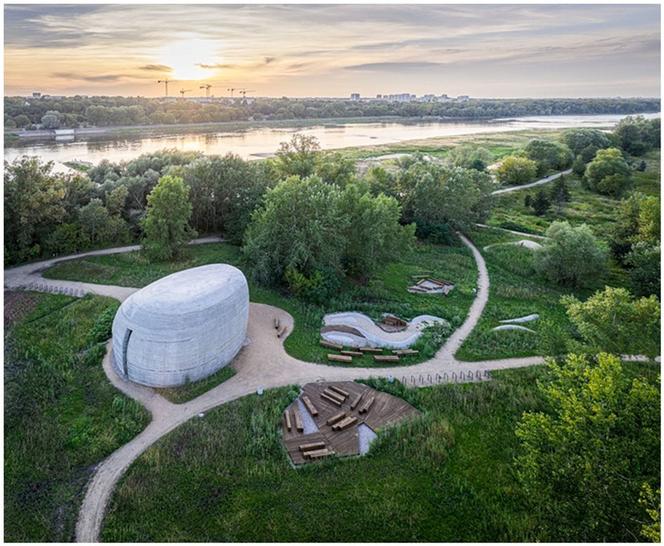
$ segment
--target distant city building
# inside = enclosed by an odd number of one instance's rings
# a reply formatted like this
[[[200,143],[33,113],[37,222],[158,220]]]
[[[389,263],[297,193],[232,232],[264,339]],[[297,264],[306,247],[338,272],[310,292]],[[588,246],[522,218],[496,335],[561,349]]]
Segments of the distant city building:
[[[351,93],[350,98],[351,100],[356,101],[360,100],[360,94],[358,93]]]
[[[469,100],[471,98],[467,95],[459,95],[457,98],[458,101],[460,101],[464,102]]]
[[[383,97],[383,95],[381,94],[377,94],[376,97],[376,99],[382,99]]]
[[[41,98],[41,92],[33,92],[32,95],[33,98]]]

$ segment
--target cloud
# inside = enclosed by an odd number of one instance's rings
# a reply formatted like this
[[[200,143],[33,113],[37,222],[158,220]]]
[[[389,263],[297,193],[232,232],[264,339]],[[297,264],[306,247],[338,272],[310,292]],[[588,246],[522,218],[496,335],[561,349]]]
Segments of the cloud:
[[[64,79],[72,79],[89,82],[108,82],[117,81],[129,77],[127,74],[115,74],[93,75],[87,75],[70,72],[55,72],[51,74],[54,77]]]
[[[386,62],[364,63],[342,67],[347,70],[364,71],[419,71],[442,67],[444,63],[424,61],[406,61],[402,62]]]
[[[137,69],[145,71],[166,72],[172,72],[172,68],[166,65],[160,64],[149,64],[141,66]]]

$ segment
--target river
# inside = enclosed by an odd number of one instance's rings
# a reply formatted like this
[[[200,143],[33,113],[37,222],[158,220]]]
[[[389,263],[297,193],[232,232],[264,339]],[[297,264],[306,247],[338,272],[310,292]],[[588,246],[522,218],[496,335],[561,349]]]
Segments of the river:
[[[316,137],[323,149],[329,149],[388,144],[409,140],[533,129],[556,129],[574,127],[609,127],[615,125],[624,115],[590,115],[586,116],[541,116],[488,120],[477,122],[468,121],[418,122],[381,122],[337,124],[287,128],[253,128],[242,131],[170,134],[77,141],[51,141],[5,147],[4,159],[10,161],[22,155],[35,155],[54,162],[62,169],[64,162],[76,160],[89,162],[95,164],[105,159],[115,162],[132,159],[142,154],[168,148],[183,150],[199,151],[205,154],[223,154],[232,152],[246,159],[257,159],[273,155],[281,142],[289,140],[294,133],[301,133]],[[644,114],[649,118],[660,116],[656,114]]]

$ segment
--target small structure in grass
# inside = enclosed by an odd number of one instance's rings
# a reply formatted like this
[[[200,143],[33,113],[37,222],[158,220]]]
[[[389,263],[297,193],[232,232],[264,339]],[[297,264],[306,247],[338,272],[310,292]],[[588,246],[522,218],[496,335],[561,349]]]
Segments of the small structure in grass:
[[[420,414],[419,411],[402,399],[355,382],[321,382],[305,384],[299,398],[289,405],[284,412],[282,423],[282,440],[293,464],[298,465],[308,463],[334,455],[341,456],[351,456],[366,453],[369,444],[376,436],[376,432],[385,427]]]
[[[428,294],[440,294],[447,295],[454,289],[455,285],[449,281],[430,278],[426,277],[419,280],[412,286],[408,287],[408,291],[411,293]]]

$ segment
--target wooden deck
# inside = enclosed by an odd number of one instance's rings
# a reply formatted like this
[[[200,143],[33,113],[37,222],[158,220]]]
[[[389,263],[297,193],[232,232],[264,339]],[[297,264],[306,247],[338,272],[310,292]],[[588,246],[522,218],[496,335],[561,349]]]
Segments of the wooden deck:
[[[307,434],[298,431],[295,424],[298,407],[297,400],[287,407],[282,423],[283,440],[292,462],[297,465],[312,461],[304,456],[299,446],[316,442],[324,442],[327,449],[339,456],[359,455],[359,443],[358,426],[363,423],[376,432],[399,421],[419,415],[419,411],[402,399],[355,382],[320,382],[305,384],[300,397],[306,396],[318,411],[317,415],[311,417],[318,428],[318,432]],[[358,418],[352,425],[342,430],[333,430],[334,423],[328,426],[327,420],[343,412],[348,417]],[[333,387],[332,391],[348,393],[339,407],[322,393],[327,389],[328,391]],[[371,398],[375,398],[368,411],[360,413],[360,411]],[[288,412],[292,426],[290,431],[286,425],[286,412]],[[359,396],[359,402],[353,405]]]

